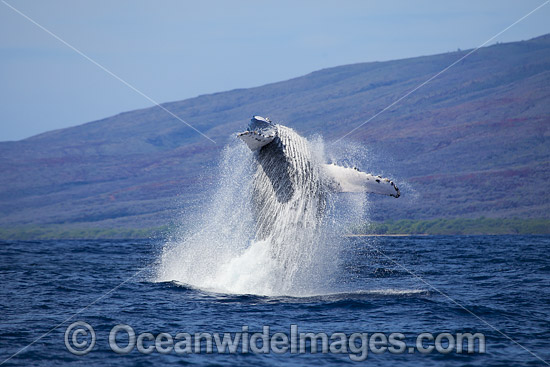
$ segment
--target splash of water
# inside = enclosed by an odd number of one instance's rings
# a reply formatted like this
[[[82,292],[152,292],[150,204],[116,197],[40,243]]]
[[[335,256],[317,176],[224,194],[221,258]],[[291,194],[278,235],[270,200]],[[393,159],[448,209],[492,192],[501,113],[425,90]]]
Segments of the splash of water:
[[[306,296],[330,292],[335,274],[339,268],[339,248],[343,232],[351,220],[357,221],[365,213],[366,195],[343,195],[331,194],[322,187],[320,173],[315,167],[326,161],[325,144],[319,136],[309,141],[288,130],[293,140],[300,139],[297,144],[292,145],[293,155],[306,157],[290,163],[288,171],[292,173],[293,191],[285,198],[281,198],[281,189],[268,174],[269,161],[258,167],[255,156],[244,145],[235,139],[225,147],[218,169],[219,183],[214,193],[199,212],[188,213],[183,219],[181,228],[164,247],[156,281],[175,281],[206,290],[227,293]],[[343,153],[349,156],[350,150],[340,147],[329,154],[332,162],[338,163],[338,156]],[[355,158],[360,150],[355,145]]]

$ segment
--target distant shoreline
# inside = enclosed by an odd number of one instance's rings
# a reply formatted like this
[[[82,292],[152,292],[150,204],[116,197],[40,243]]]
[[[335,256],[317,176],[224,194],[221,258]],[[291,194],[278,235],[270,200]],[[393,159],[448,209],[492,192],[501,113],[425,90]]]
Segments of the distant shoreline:
[[[513,233],[493,234],[487,233],[465,234],[431,234],[419,233],[417,234],[361,234],[343,235],[343,237],[350,238],[357,237],[361,238],[362,237],[429,237],[434,236],[432,237],[439,236],[511,236],[534,235],[539,235],[543,236],[550,235],[545,233]]]
[[[410,220],[406,219],[386,222],[367,222],[350,226],[344,237],[399,237],[422,236],[459,235],[550,235],[550,219],[489,218],[462,218],[419,220]],[[74,224],[66,225],[49,225],[0,227],[0,240],[48,240],[115,239],[163,239],[176,232],[176,228],[168,226],[145,228],[81,228]]]
[[[421,236],[431,236],[428,234],[347,234],[342,237],[402,237]]]
[[[405,219],[380,223],[374,222],[364,223],[353,227],[350,234],[363,235],[509,235],[520,234],[524,235],[531,234],[550,234],[550,219],[530,218],[489,218],[481,217],[479,218],[445,218],[422,220],[411,220]]]

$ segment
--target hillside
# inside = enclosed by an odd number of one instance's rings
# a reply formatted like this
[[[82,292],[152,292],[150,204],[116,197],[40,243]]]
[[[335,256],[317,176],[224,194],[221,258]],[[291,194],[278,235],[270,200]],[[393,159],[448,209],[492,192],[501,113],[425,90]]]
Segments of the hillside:
[[[255,88],[233,90],[162,105],[189,122],[218,143],[212,143],[157,107],[127,112],[78,126],[49,132],[16,142],[0,142],[0,227],[39,225],[69,225],[85,227],[152,227],[166,224],[175,218],[178,211],[197,204],[201,195],[215,179],[214,167],[224,145],[234,132],[241,131],[252,114],[261,114],[292,127],[304,135],[320,134],[328,141],[337,139],[469,51],[461,51],[394,61],[354,64],[317,71],[301,77]],[[372,153],[372,166],[361,169],[391,176],[402,188],[403,199],[373,198],[373,219],[429,219],[443,217],[509,217],[550,218],[550,197],[546,191],[550,174],[550,34],[527,41],[499,44],[481,49],[345,139],[365,144]]]

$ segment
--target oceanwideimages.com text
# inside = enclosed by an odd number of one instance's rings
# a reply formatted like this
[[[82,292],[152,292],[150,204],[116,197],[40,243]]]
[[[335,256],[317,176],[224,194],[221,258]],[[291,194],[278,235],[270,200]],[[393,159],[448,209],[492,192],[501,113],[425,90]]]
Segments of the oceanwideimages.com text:
[[[288,353],[295,354],[318,353],[347,354],[352,361],[365,361],[370,353],[377,354],[390,353],[394,354],[435,353],[486,353],[486,341],[483,333],[421,333],[411,338],[400,332],[385,333],[377,332],[372,333],[364,332],[345,333],[341,332],[329,333],[300,331],[298,325],[290,325],[288,332],[272,332],[271,326],[263,326],[261,331],[250,330],[248,326],[242,326],[240,331],[219,333],[203,332],[179,332],[175,333],[159,332],[147,332],[137,333],[130,325],[118,324],[111,329],[108,338],[109,349],[118,354],[128,354],[135,350],[144,354],[158,353],[163,354],[210,354],[215,353],[244,354],[248,353],[261,354],[283,354]],[[69,325],[65,333],[65,345],[70,352],[77,355],[83,355],[92,351],[96,342],[96,335],[92,326],[85,322],[79,321]]]

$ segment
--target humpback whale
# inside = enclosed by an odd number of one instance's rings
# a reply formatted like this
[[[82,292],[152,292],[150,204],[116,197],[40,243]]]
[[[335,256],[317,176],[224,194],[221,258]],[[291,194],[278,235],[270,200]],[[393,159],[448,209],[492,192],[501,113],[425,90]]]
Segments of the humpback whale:
[[[164,247],[158,273],[158,281],[176,281],[206,290],[243,294],[303,296],[326,293],[327,287],[345,280],[346,270],[342,266],[349,252],[341,253],[342,245],[348,242],[340,237],[347,231],[349,222],[362,217],[365,202],[363,194],[340,195],[340,192],[371,192],[398,197],[400,192],[391,180],[327,162],[324,155],[324,145],[321,139],[306,139],[292,129],[259,116],[254,116],[245,131],[238,134],[224,150],[219,167],[220,181],[216,191],[198,213],[190,212],[184,228]]]
[[[275,256],[284,242],[310,239],[317,233],[327,206],[327,196],[332,192],[376,193],[397,198],[400,194],[398,187],[389,179],[363,172],[354,167],[350,168],[326,163],[314,154],[309,141],[290,128],[273,122],[268,118],[253,116],[246,131],[237,135],[254,153],[257,164],[253,182],[253,193],[252,197],[255,222],[255,234],[257,240],[268,240],[276,244],[272,246]],[[293,238],[289,238],[289,232]]]

